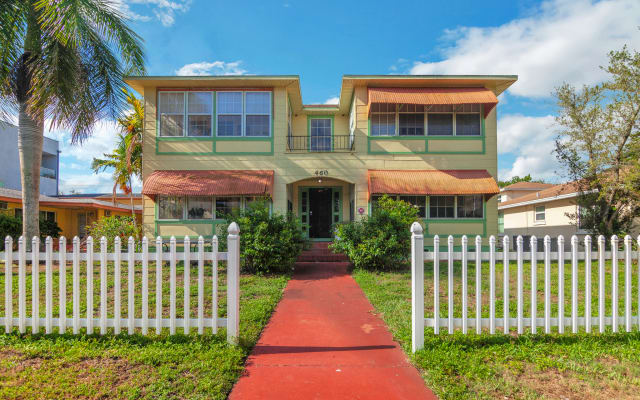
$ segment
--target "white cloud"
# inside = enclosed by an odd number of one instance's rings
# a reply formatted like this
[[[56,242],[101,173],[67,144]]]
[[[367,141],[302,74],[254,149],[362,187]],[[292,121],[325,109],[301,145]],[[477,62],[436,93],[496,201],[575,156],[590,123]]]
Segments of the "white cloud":
[[[502,155],[513,155],[515,160],[511,168],[498,171],[501,179],[508,179],[515,175],[522,176],[529,174],[533,177],[553,181],[558,181],[557,172],[560,168],[553,151],[555,147],[554,139],[557,127],[553,116],[549,115],[540,117],[535,117],[519,115],[506,115],[498,120],[498,152]]]
[[[229,62],[219,61],[208,62],[204,61],[195,63],[187,64],[175,71],[176,75],[185,76],[221,75],[243,75],[247,73],[247,71],[241,67],[242,61]]]
[[[640,24],[640,0],[611,0],[596,2],[589,0],[551,0],[543,3],[532,15],[511,21],[496,27],[461,27],[445,32],[444,40],[450,43],[443,51],[444,60],[436,62],[415,62],[410,70],[411,74],[518,74],[520,79],[509,91],[515,95],[537,97],[548,96],[552,90],[564,81],[578,85],[598,83],[606,75],[598,66],[605,64],[608,51],[621,48],[625,43],[634,48],[640,48],[640,35],[637,28]]]
[[[339,103],[339,97],[335,96],[328,98],[324,103],[324,104],[333,105],[338,105]]]
[[[176,13],[186,13],[190,8],[192,0],[114,0],[114,6],[121,12],[130,19],[145,22],[151,21],[152,17],[148,15],[138,13],[132,10],[131,5],[135,4],[139,7],[143,7],[152,11],[157,20],[161,22],[163,26],[167,27],[172,26],[175,22]]]
[[[107,120],[101,120],[95,126],[91,136],[81,144],[71,145],[71,134],[65,130],[47,131],[48,123],[45,128],[45,136],[58,140],[60,144],[61,155],[74,157],[77,161],[87,161],[90,163],[93,158],[102,157],[104,153],[109,153],[114,149],[117,142],[120,129],[116,122]]]

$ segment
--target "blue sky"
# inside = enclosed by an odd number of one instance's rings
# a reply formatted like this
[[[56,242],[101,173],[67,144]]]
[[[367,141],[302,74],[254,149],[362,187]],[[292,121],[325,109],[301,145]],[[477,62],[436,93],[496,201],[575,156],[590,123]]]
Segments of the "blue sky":
[[[625,44],[640,51],[640,2],[636,0],[554,0],[542,2],[529,0],[468,2],[462,1],[347,2],[341,1],[310,2],[289,0],[274,1],[136,0],[118,0],[113,3],[130,18],[132,27],[145,39],[149,75],[202,74],[300,74],[303,100],[306,104],[331,102],[339,94],[342,74],[518,74],[520,80],[501,97],[498,109],[499,174],[501,178],[528,174],[555,182],[564,179],[552,153],[555,109],[551,91],[564,81],[577,85],[597,83],[606,77],[598,66],[606,64],[606,53]],[[92,158],[112,148],[115,136],[113,122],[105,121],[97,125],[93,138],[80,147],[69,146],[67,132],[50,132],[46,135],[62,140],[61,189],[65,192],[111,191],[110,173],[95,175],[88,169]]]

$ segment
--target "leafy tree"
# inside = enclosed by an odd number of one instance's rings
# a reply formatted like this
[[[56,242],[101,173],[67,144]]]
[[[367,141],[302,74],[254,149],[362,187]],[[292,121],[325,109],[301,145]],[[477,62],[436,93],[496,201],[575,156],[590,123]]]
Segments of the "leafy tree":
[[[601,84],[586,86],[579,90],[566,83],[556,89],[555,94],[560,112],[556,120],[561,129],[556,139],[555,153],[561,164],[578,187],[580,194],[577,201],[582,214],[569,214],[575,223],[595,234],[609,235],[627,233],[640,208],[640,53],[630,50],[625,46],[622,50],[609,52],[609,65],[603,68],[609,75],[608,80]]]
[[[498,181],[498,186],[501,188],[508,186],[515,183],[522,182],[526,182],[545,183],[544,180],[540,179],[533,179],[530,174],[525,175],[527,176],[522,177],[518,176],[514,176],[510,179],[505,181]]]
[[[141,246],[140,240],[141,238],[141,228],[135,225],[135,217],[123,216],[111,216],[97,220],[87,227],[87,231],[88,235],[92,236],[94,240],[94,247],[99,248],[100,244],[100,240],[103,236],[107,238],[108,251],[113,251],[114,247],[114,237],[120,237],[122,245],[125,246],[130,236],[136,240],[136,249],[140,250]]]
[[[418,211],[416,207],[406,202],[384,195],[377,203],[372,212],[371,216],[360,221],[354,221],[336,226],[334,242],[329,246],[333,251],[346,254],[355,267],[368,269],[385,270],[397,269],[407,265],[410,254],[410,227],[412,223],[418,220]]]
[[[126,25],[124,16],[116,10],[112,2],[105,0],[1,0],[0,5],[0,106],[3,115],[18,113],[18,141],[21,175],[24,218],[22,227],[25,237],[38,236],[39,196],[40,171],[45,118],[50,121],[50,128],[70,129],[72,144],[80,143],[89,136],[95,123],[105,117],[117,118],[125,95],[121,90],[125,73],[144,74],[144,57],[141,38]]]

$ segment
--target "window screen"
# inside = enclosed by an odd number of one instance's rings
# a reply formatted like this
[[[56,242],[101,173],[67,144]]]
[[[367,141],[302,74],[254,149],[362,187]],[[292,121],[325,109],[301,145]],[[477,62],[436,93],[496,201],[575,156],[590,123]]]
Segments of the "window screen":
[[[453,135],[453,114],[446,113],[444,114],[439,114],[429,113],[428,116],[428,135],[440,135],[444,136],[446,135],[450,136]]]
[[[430,218],[454,218],[454,210],[455,200],[454,196],[431,196],[429,199],[429,214]]]

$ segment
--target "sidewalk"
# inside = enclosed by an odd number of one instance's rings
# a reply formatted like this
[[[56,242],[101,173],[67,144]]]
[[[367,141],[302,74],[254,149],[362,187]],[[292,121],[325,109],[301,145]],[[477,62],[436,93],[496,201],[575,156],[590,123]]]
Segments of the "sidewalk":
[[[408,362],[405,354],[392,337],[382,320],[373,314],[373,308],[351,276],[347,272],[347,262],[303,262],[296,265],[296,272],[286,288],[282,299],[252,353],[247,360],[244,373],[231,392],[229,400],[264,399],[436,399],[435,395],[427,389],[417,370]]]

